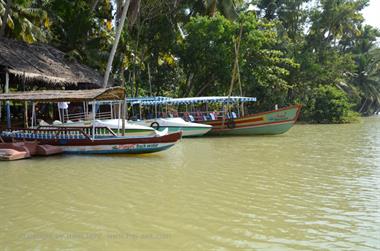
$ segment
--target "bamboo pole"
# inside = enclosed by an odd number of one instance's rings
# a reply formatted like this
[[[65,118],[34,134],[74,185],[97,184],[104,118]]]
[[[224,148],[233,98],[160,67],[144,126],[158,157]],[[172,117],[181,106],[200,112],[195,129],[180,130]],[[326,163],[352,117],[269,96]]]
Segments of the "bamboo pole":
[[[11,127],[11,121],[10,106],[10,102],[8,101],[6,101],[6,106],[7,122],[7,129],[10,129]],[[9,93],[9,74],[7,71],[5,74],[5,93]]]
[[[239,66],[239,55],[241,40],[243,30],[243,26],[241,23],[240,29],[239,36],[237,40],[234,44],[235,57],[233,69],[232,74],[228,96],[228,100],[230,99],[236,79],[238,72],[240,76]],[[225,121],[225,116],[223,116],[222,121],[222,127],[224,127]],[[230,110],[229,101],[227,103],[227,114]],[[239,83],[240,81],[240,77],[239,78]]]

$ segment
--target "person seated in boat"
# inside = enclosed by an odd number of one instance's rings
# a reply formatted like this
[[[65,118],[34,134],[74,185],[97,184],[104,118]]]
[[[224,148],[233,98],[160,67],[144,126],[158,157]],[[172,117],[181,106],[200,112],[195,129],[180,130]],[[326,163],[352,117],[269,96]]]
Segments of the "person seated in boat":
[[[197,111],[195,115],[195,119],[198,121],[202,121],[203,118],[201,113],[198,111]]]
[[[189,113],[188,112],[184,112],[183,115],[183,119],[186,121],[190,121],[189,117]]]
[[[193,116],[194,115],[189,114],[188,118],[189,116],[189,121],[192,122],[196,121],[195,120]]]
[[[148,112],[146,115],[146,119],[152,119],[153,118],[152,113]]]
[[[210,115],[211,120],[216,120],[215,112],[211,112]]]

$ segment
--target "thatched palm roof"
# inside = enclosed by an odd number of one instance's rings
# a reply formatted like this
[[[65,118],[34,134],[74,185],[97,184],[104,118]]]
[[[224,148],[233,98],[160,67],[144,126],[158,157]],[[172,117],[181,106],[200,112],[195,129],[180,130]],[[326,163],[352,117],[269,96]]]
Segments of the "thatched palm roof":
[[[85,101],[118,100],[125,100],[125,89],[121,87],[112,87],[114,88],[103,89],[81,90],[66,90],[54,91],[50,90],[46,91],[40,91],[22,92],[12,93],[0,94],[0,101],[16,101],[20,102],[24,101],[53,102],[78,102]]]
[[[15,81],[25,81],[26,85],[34,84],[32,85],[43,86],[53,88],[57,88],[71,86],[78,87],[78,85],[83,84],[91,88],[99,88],[102,84],[102,76],[94,70],[88,67],[67,59],[64,53],[48,45],[42,44],[29,44],[19,41],[4,38],[0,38],[0,73],[5,71],[9,72],[14,82]]]

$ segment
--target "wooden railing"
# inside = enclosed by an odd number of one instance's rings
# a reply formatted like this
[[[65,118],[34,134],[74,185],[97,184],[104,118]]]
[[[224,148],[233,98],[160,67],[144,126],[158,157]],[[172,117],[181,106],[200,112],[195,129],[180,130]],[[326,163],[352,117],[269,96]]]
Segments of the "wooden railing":
[[[17,139],[33,140],[44,139],[48,140],[65,139],[87,139],[91,140],[95,138],[104,137],[116,137],[117,135],[108,127],[58,127],[60,128],[49,126],[41,126],[37,128],[30,128],[26,129],[24,128],[7,130],[3,130],[0,135],[4,137],[9,137]]]

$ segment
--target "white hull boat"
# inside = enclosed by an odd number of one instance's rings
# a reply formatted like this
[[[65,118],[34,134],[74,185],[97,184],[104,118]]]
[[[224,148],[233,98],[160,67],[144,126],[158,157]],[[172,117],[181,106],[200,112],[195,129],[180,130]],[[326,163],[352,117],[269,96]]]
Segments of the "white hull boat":
[[[170,133],[182,131],[182,137],[192,137],[201,136],[205,134],[211,130],[213,126],[209,125],[187,122],[181,118],[163,118],[151,119],[132,121],[128,121],[128,124],[133,124],[141,126],[148,126],[158,131],[162,131],[167,128]]]

